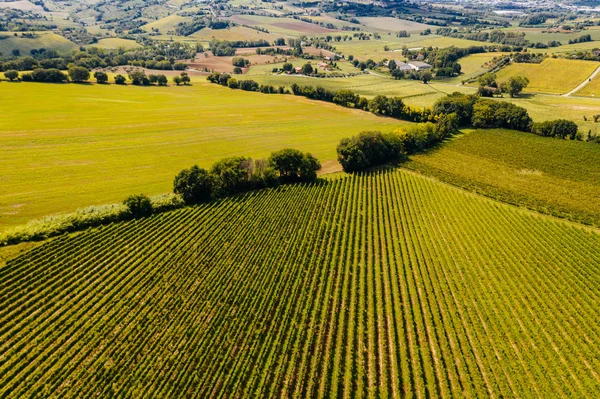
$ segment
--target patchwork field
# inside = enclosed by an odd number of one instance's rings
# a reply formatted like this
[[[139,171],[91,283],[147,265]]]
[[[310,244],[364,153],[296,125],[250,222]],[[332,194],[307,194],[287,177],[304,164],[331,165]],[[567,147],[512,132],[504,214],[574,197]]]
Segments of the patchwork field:
[[[48,50],[55,50],[61,52],[66,52],[77,48],[77,45],[62,36],[49,32],[35,32],[33,38],[23,37],[20,31],[16,37],[14,32],[0,32],[0,53],[8,55],[15,49],[19,50],[22,55],[29,55],[31,49],[35,49],[44,48]]]
[[[357,19],[366,27],[376,31],[385,31],[396,32],[404,30],[410,33],[419,33],[427,29],[436,30],[435,26],[420,23],[391,17],[361,17]]]
[[[404,122],[374,116],[370,114],[288,95],[283,102],[280,96],[236,91],[199,81],[188,87],[129,87],[73,84],[61,85],[0,82],[0,153],[0,168],[3,189],[0,193],[0,228],[22,223],[30,219],[90,205],[119,202],[132,193],[158,194],[171,191],[173,178],[177,172],[196,163],[206,167],[224,156],[239,155],[263,157],[286,146],[312,152],[322,161],[335,160],[335,148],[340,139],[368,129],[391,130]],[[36,107],[29,107],[34,96]]]
[[[523,91],[528,92],[533,92],[557,94],[565,94],[576,87],[585,80],[600,66],[600,62],[547,58],[541,64],[518,63],[514,63],[504,68],[497,73],[498,81],[502,82],[513,76],[519,75],[527,77],[530,81],[529,86]]]
[[[206,43],[210,42],[213,39],[236,41],[239,40],[257,40],[261,39],[269,41],[270,43],[282,36],[263,32],[243,26],[235,26],[228,29],[221,29],[217,30],[206,28],[200,30],[192,34],[188,38],[197,40]]]
[[[455,138],[438,149],[426,154],[413,156],[409,168],[459,186],[511,203],[600,226],[600,146],[596,144],[545,138],[526,133],[503,130],[478,130]]]
[[[302,35],[329,34],[338,31],[325,28],[319,25],[290,18],[282,18],[252,15],[235,15],[229,18],[231,21],[240,25],[257,26],[266,29],[271,33],[281,35],[301,36]]]
[[[595,397],[599,384],[600,295],[600,234],[580,227],[498,203],[407,172],[391,171],[258,192],[232,199],[60,237],[13,260],[0,269],[0,353],[0,396],[9,399],[33,396],[82,397],[325,397]]]

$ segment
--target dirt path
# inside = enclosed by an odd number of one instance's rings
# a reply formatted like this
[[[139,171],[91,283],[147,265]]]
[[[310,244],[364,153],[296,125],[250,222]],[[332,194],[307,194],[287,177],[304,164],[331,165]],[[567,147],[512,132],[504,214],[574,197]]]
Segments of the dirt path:
[[[600,65],[592,74],[592,75],[574,89],[567,93],[562,96],[566,97],[570,96],[578,91],[584,87],[594,78],[600,73]]]

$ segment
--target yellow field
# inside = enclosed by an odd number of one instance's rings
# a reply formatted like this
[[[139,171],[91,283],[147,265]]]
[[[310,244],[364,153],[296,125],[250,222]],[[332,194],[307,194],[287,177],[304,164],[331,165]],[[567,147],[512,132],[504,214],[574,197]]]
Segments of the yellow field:
[[[540,64],[516,63],[512,64],[498,72],[498,81],[502,82],[513,76],[519,75],[527,77],[530,82],[524,92],[534,92],[556,94],[565,94],[576,87],[593,73],[595,69],[600,66],[600,62],[559,59],[547,58]]]
[[[573,95],[580,96],[599,97],[600,99],[600,75],[597,75],[595,78],[584,87],[580,90]]]
[[[204,167],[225,156],[244,155],[260,158],[284,147],[292,147],[311,152],[327,165],[336,159],[335,148],[341,138],[354,135],[363,130],[377,130],[390,131],[404,123],[393,119],[377,117],[369,113],[297,97],[244,92],[202,82],[186,87],[140,87],[109,85],[14,83],[1,82],[0,87],[0,164],[2,189],[0,193],[0,228],[22,223],[30,219],[91,205],[119,202],[132,193],[158,194],[171,191],[173,178],[177,172],[196,163]],[[36,105],[31,107],[33,97]]]
[[[271,42],[282,35],[276,35],[263,32],[242,26],[235,26],[229,29],[222,29],[216,30],[209,28],[205,28],[196,32],[188,37],[203,42],[208,42],[213,39],[234,41],[241,40],[257,40],[262,39]]]

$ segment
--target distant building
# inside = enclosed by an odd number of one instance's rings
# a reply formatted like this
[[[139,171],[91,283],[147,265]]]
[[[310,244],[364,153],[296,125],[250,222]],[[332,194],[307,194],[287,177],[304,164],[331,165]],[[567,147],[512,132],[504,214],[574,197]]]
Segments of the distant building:
[[[414,70],[419,71],[430,69],[433,67],[431,65],[421,61],[412,61],[407,64]]]
[[[302,67],[295,67],[295,72],[299,74],[302,73]]]
[[[408,71],[413,69],[413,67],[407,63],[398,61],[397,63],[396,61],[396,69],[397,69],[401,71]]]

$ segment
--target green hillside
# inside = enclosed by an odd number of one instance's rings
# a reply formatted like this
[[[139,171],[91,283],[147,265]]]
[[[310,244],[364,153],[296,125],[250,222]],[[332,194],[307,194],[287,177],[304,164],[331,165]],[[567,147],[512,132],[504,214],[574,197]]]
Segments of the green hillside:
[[[599,387],[600,296],[600,235],[596,232],[488,200],[407,172],[391,171],[262,191],[214,203],[64,236],[36,248],[0,268],[0,398],[45,397],[75,398],[84,397],[463,397],[594,397]]]

